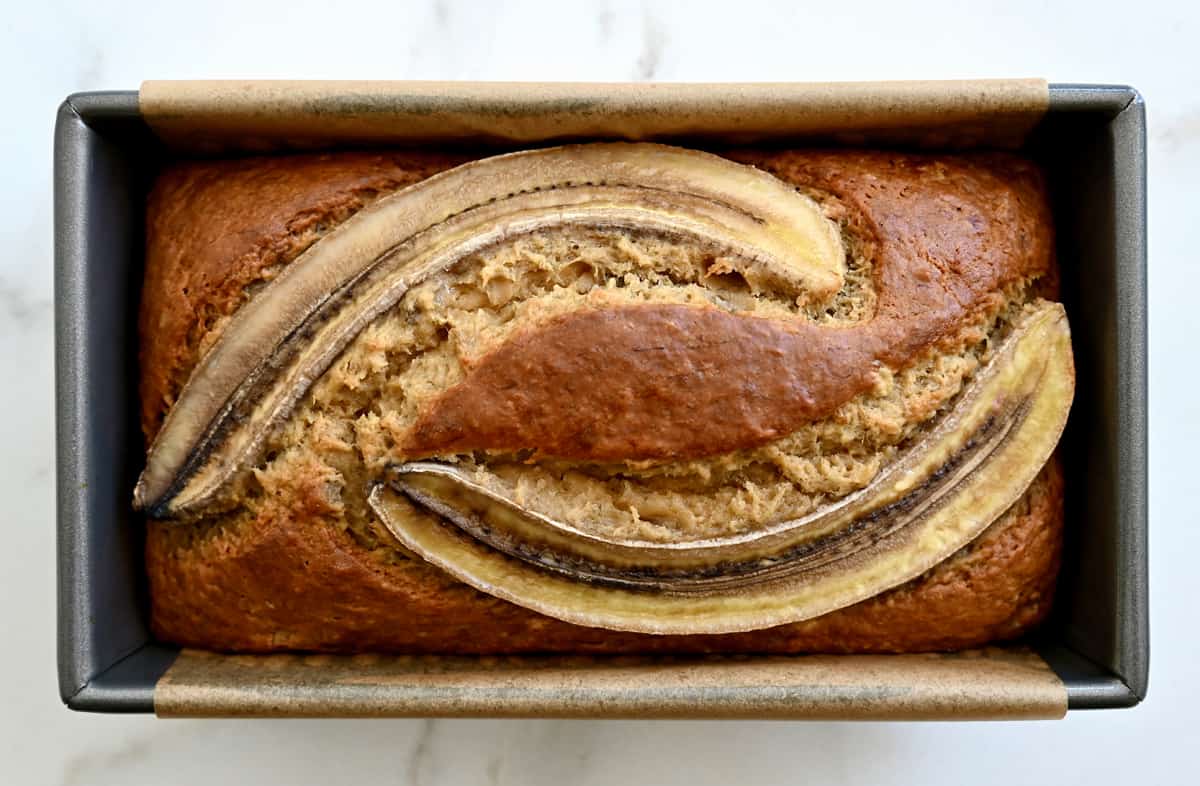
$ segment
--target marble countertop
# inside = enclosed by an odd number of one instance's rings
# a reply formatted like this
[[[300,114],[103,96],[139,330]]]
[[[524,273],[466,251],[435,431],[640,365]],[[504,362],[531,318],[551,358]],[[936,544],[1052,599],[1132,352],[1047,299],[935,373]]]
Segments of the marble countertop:
[[[1191,293],[1200,290],[1200,216],[1194,191],[1200,182],[1200,7],[1192,3],[1031,2],[905,4],[872,2],[822,4],[811,10],[795,2],[464,2],[380,3],[374,6],[309,2],[97,3],[47,1],[23,5],[0,24],[0,64],[9,75],[9,102],[0,119],[6,155],[0,198],[0,353],[8,382],[0,390],[0,484],[10,538],[0,550],[6,689],[0,720],[0,782],[18,784],[396,783],[400,784],[787,783],[864,783],[1184,782],[1193,768],[1194,710],[1200,702],[1200,646],[1192,595],[1200,592],[1200,572],[1191,564],[1200,546],[1200,483],[1185,476],[1200,438]],[[1128,83],[1144,92],[1150,117],[1151,521],[1153,656],[1150,698],[1134,711],[1073,713],[1063,722],[1028,724],[531,721],[176,721],[69,713],[59,702],[55,683],[51,228],[51,132],[55,108],[65,95],[77,90],[136,87],[143,78],[233,77],[636,80],[795,80],[977,77],[1043,75],[1055,81]]]

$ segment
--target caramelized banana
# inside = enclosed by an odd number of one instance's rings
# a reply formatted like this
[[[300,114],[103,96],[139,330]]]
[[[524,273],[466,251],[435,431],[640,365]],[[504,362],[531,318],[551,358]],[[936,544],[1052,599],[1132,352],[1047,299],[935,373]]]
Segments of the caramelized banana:
[[[480,486],[453,466],[424,462],[399,465],[371,492],[371,506],[404,546],[476,588],[547,615],[582,625],[661,634],[721,633],[748,630],[803,620],[849,605],[915,577],[969,542],[1017,500],[1049,457],[1065,424],[1074,384],[1068,325],[1061,305],[1045,303],[1022,318],[1013,331],[938,423],[862,490],[800,519],[783,521],[740,537],[670,544],[624,541],[581,532]],[[403,496],[441,515],[438,526],[400,513]]]
[[[768,174],[704,153],[650,144],[593,144],[515,153],[469,163],[407,188],[361,212],[314,245],[237,313],[214,346],[201,360],[175,402],[149,452],[146,468],[135,489],[135,505],[161,517],[201,508],[236,473],[257,456],[270,429],[282,421],[338,354],[375,318],[394,306],[412,286],[471,254],[550,227],[628,228],[680,236],[738,258],[745,279],[793,292],[798,297],[827,298],[841,287],[845,257],[839,236],[812,201]]]

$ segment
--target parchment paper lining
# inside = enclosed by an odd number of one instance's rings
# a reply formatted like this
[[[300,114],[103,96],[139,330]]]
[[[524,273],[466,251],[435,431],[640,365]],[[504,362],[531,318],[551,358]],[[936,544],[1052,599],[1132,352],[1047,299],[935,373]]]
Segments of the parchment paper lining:
[[[1027,650],[991,649],[950,654],[760,657],[663,658],[380,656],[228,656],[185,650],[156,686],[155,709],[160,716],[355,717],[399,716],[816,719],[887,719],[892,720],[1061,718],[1068,703],[1062,683],[1039,656]]]
[[[156,134],[172,148],[192,154],[431,143],[511,146],[576,139],[688,140],[734,144],[805,141],[855,145],[903,145],[940,148],[1017,147],[1048,107],[1048,83],[1039,79],[908,82],[701,84],[653,83],[594,84],[562,83],[242,81],[147,81],[140,88],[140,111]]]
[[[580,139],[650,139],[722,145],[758,143],[911,146],[942,149],[1018,147],[1047,110],[1049,92],[1044,79],[927,82],[700,84],[606,84],[421,82],[147,81],[140,88],[140,111],[156,135],[175,153],[206,155],[397,145],[523,146]],[[1065,686],[1039,656],[1020,647],[941,655],[658,658],[383,656],[232,656],[185,650],[155,687],[155,709],[160,716],[415,716],[884,719],[1002,719],[1062,717],[1068,708]]]

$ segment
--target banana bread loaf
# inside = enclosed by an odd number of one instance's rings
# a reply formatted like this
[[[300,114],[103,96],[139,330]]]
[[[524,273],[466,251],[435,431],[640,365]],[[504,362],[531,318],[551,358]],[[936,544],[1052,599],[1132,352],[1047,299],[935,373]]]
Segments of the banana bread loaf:
[[[940,156],[854,151],[723,151],[720,163],[696,160],[730,196],[691,173],[674,186],[637,181],[627,161],[674,153],[637,145],[595,152],[598,176],[562,175],[567,202],[548,202],[547,186],[510,185],[514,175],[482,168],[459,182],[428,179],[473,157],[438,153],[338,153],[176,163],[161,173],[148,200],[146,277],[140,313],[142,424],[152,456],[139,502],[149,512],[146,552],[154,633],[165,642],[226,651],[489,653],[905,652],[962,648],[1021,636],[1049,611],[1061,548],[1063,475],[1051,453],[1070,402],[1069,351],[1049,350],[1066,330],[1056,296],[1050,214],[1037,168],[1011,155]],[[306,287],[300,264],[345,240],[343,259],[376,242],[361,272],[315,282],[301,329],[276,319],[269,294]],[[478,185],[500,193],[390,240],[383,229]],[[771,174],[799,201],[776,209],[780,199],[737,184],[740,170]],[[807,535],[769,554],[740,552],[761,533],[781,538],[782,522],[803,522]],[[719,561],[630,563],[631,554],[682,554],[720,543]],[[518,166],[570,172],[594,152],[568,149]],[[429,459],[471,497],[467,503],[420,479]],[[454,241],[465,250],[417,276],[418,252],[432,260]],[[177,432],[191,453],[154,478]],[[188,388],[200,407],[241,398],[190,424]],[[269,328],[285,338],[273,356],[255,345]],[[460,228],[474,210],[497,210],[509,201],[509,212]],[[536,530],[548,520],[565,545]]]

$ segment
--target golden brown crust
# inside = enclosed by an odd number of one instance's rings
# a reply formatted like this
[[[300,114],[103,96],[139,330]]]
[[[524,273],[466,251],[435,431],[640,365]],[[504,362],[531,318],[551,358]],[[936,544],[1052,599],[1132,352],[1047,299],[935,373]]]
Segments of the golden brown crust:
[[[873,317],[846,329],[733,315],[720,310],[657,306],[574,313],[515,337],[482,359],[465,380],[444,394],[416,426],[407,450],[416,455],[534,448],[548,456],[590,460],[694,458],[762,445],[828,413],[871,386],[877,362],[904,369],[921,352],[955,335],[987,308],[1006,285],[1043,275],[1050,266],[1050,224],[1034,172],[1000,159],[956,162],[950,167],[933,160],[870,154],[809,154],[753,159],[791,182],[833,193],[856,218],[859,233],[889,241],[877,244],[874,265],[879,304]],[[1009,177],[1002,181],[992,167],[1007,164]]]
[[[149,441],[197,359],[206,333],[242,303],[251,287],[270,278],[324,233],[376,198],[462,162],[463,157],[412,152],[389,154],[349,153],[174,164],[161,173],[148,199],[146,271],[139,325],[143,432]]]
[[[833,411],[838,406],[871,386],[875,377],[870,336],[807,324],[733,315],[717,308],[659,304],[576,311],[513,337],[478,361],[466,380],[445,392],[414,426],[404,451],[415,456],[535,448],[542,454],[559,458],[595,460],[698,458],[763,445]]]
[[[156,636],[185,645],[240,651],[276,650],[458,652],[849,652],[954,649],[1019,635],[1048,612],[1061,539],[1061,472],[1053,461],[1019,504],[963,552],[901,588],[815,620],[763,631],[722,636],[656,637],[582,628],[547,618],[476,592],[417,560],[384,561],[332,524],[321,476],[294,478],[292,498],[200,538],[183,537],[169,524],[150,522],[146,553]],[[318,237],[322,227],[340,222],[380,193],[396,189],[456,163],[450,157],[409,153],[329,155],[178,165],[163,175],[150,198],[147,269],[141,317],[143,425],[148,440],[221,320],[237,309],[251,286],[272,276]],[[932,316],[995,307],[1003,283],[1040,276],[1051,281],[1049,220],[1038,174],[1031,165],[1011,157],[924,157],[875,153],[731,153],[794,183],[831,192],[846,209],[844,219],[876,259],[878,310],[923,308]],[[946,326],[933,319],[916,323],[899,337],[906,346],[937,344]],[[968,283],[981,275],[989,284],[973,291]],[[909,200],[918,187],[928,192],[922,200]]]
[[[335,652],[380,651],[435,653],[515,653],[902,652],[959,649],[1018,636],[1044,618],[1050,607],[1061,547],[1062,475],[1057,461],[1051,461],[1021,501],[966,548],[917,579],[859,604],[804,622],[745,633],[709,636],[654,636],[580,627],[546,617],[461,585],[437,569],[415,560],[392,565],[376,560],[343,531],[313,522],[306,503],[276,517],[265,517],[191,547],[176,547],[170,524],[150,522],[146,554],[151,586],[153,632],[158,638],[187,646],[253,652],[294,649]],[[319,491],[297,497],[318,500]]]

